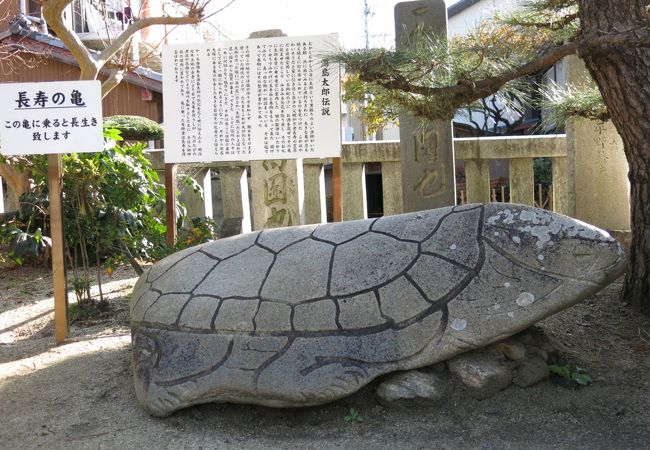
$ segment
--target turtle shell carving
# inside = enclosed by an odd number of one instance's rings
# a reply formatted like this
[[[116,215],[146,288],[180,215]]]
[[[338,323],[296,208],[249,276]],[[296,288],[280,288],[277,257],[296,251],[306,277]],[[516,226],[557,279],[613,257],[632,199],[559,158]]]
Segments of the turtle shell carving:
[[[131,303],[136,393],[148,412],[162,416],[191,404],[215,401],[241,402],[277,406],[297,406],[318,404],[348,395],[383,373],[424,366],[514,333],[602,287],[622,270],[624,257],[617,243],[603,232],[559,215],[518,205],[467,205],[369,220],[268,230],[237,236],[187,249],[162,260],[145,273],[136,284]],[[572,256],[583,258],[587,248],[593,255],[588,275],[563,266]]]

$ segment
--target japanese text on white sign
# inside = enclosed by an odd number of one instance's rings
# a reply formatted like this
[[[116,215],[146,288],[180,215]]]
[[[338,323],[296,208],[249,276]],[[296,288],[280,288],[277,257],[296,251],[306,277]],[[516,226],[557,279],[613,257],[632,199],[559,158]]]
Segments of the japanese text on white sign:
[[[338,46],[336,35],[271,38],[215,43],[166,46],[163,53],[163,72],[165,147],[165,161],[169,163],[304,158],[321,158],[338,156],[340,152],[340,128],[339,65],[322,61],[326,54],[334,52]]]
[[[99,81],[73,81],[38,83],[16,83],[0,84],[0,98],[5,99],[0,105],[0,153],[5,155],[34,154],[49,154],[75,152],[97,152],[103,150],[101,87]]]

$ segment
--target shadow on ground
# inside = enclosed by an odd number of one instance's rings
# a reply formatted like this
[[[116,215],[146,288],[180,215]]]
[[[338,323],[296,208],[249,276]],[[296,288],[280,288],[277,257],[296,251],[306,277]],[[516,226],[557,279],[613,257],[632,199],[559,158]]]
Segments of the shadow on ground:
[[[372,386],[356,395],[330,405],[300,409],[273,409],[241,405],[211,404],[189,408],[164,419],[150,417],[138,406],[130,380],[130,337],[122,335],[79,342],[49,350],[52,358],[41,367],[30,368],[33,357],[0,366],[0,409],[3,419],[0,438],[5,448],[321,448],[594,448],[643,448],[650,442],[649,414],[650,404],[646,383],[620,385],[602,381],[580,390],[568,390],[548,382],[526,390],[512,388],[484,401],[474,400],[456,386],[444,404],[430,407],[386,408],[377,403]],[[352,406],[363,415],[363,422],[350,424],[343,419]]]

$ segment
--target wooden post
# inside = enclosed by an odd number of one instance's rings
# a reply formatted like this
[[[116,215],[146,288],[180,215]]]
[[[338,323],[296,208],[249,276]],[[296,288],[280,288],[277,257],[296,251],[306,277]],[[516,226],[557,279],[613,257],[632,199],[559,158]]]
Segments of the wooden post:
[[[2,177],[0,177],[0,214],[4,213],[5,212],[4,207],[4,194],[2,182]]]
[[[50,225],[50,231],[52,242],[52,265],[54,296],[54,315],[55,337],[56,344],[62,344],[69,335],[67,287],[65,256],[65,247],[63,233],[62,181],[62,160],[60,154],[48,154],[48,163],[49,201]]]
[[[177,168],[175,164],[167,163],[165,165],[165,178],[166,200],[166,223],[167,227],[166,238],[168,245],[172,246],[176,243],[177,233],[176,220],[177,222],[176,211],[176,182]]]
[[[342,162],[341,158],[333,158],[332,163],[332,191],[333,199],[332,203],[333,205],[333,221],[338,222],[342,221],[342,203],[341,199],[342,197],[341,180],[342,166]]]

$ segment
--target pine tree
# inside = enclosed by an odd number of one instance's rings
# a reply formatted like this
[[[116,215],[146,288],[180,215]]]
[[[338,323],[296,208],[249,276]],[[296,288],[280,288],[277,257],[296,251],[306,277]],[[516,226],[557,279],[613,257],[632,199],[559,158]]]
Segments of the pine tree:
[[[583,60],[595,83],[584,88],[570,87],[560,94],[556,92],[549,98],[556,111],[555,121],[566,114],[600,120],[611,119],[622,139],[628,163],[631,188],[631,224],[633,235],[623,295],[623,299],[645,314],[650,316],[650,123],[650,3],[646,0],[527,0],[511,15],[484,22],[471,34],[461,38],[418,34],[407,51],[375,49],[346,52],[337,56],[351,76],[347,83],[348,96],[372,93],[376,101],[367,112],[370,123],[393,118],[402,110],[424,119],[451,119],[457,109],[490,96],[499,91],[516,93],[527,78],[546,70],[566,56],[576,55]]]

